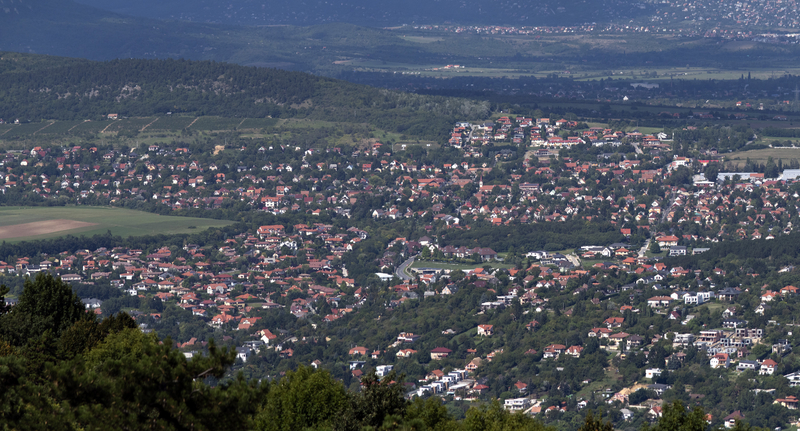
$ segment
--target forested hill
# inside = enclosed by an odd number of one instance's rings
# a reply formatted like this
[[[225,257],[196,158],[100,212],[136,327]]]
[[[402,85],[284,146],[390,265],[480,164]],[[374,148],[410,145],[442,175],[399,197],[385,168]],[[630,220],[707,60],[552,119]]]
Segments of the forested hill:
[[[371,123],[382,128],[420,136],[431,136],[445,133],[455,119],[479,118],[488,113],[488,104],[441,97],[422,96],[378,89],[298,72],[242,66],[208,61],[166,60],[116,60],[105,62],[78,61],[7,53],[2,53],[0,61],[0,118],[18,119],[22,121],[98,119],[112,112],[124,116],[145,116],[172,113],[258,118],[291,116],[336,121]]]
[[[489,2],[482,0],[371,0],[330,1],[322,0],[302,0],[286,2],[268,2],[252,0],[242,0],[223,2],[212,0],[141,0],[134,2],[123,0],[78,0],[79,2],[120,13],[153,18],[205,22],[252,25],[278,24],[309,25],[331,22],[344,22],[368,26],[394,26],[402,24],[436,24],[451,22],[463,24],[528,25],[570,25],[621,19],[627,20],[645,12],[644,3],[625,0],[588,1],[584,0],[541,0],[526,2],[511,0],[496,0]]]

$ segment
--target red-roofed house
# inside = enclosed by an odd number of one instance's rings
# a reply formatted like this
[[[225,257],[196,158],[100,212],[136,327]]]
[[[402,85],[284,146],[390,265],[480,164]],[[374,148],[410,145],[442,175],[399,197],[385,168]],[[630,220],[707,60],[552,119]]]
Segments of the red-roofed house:
[[[430,351],[430,355],[432,360],[438,360],[446,358],[452,353],[452,350],[442,347],[439,347],[435,348]]]
[[[483,336],[489,336],[493,335],[493,325],[478,325],[477,332],[478,335]]]

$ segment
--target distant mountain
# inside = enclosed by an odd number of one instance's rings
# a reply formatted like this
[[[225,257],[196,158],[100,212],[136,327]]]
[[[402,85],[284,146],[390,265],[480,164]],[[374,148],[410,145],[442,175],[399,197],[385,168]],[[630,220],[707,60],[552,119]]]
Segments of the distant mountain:
[[[182,58],[196,60],[211,60],[292,70],[313,71],[316,65],[331,64],[341,56],[349,56],[356,49],[362,57],[397,56],[387,53],[388,48],[414,47],[412,54],[418,51],[417,47],[385,31],[343,24],[330,24],[312,27],[252,27],[217,24],[166,21],[148,18],[127,16],[77,3],[71,0],[27,0],[23,3],[4,3],[0,0],[0,50],[102,60],[121,58]]]
[[[534,1],[512,0],[355,0],[339,1],[317,0],[278,1],[254,0],[137,0],[77,0],[82,3],[114,12],[148,18],[244,25],[310,25],[333,22],[342,22],[374,27],[395,26],[405,24],[440,24],[444,23],[506,25],[568,25],[612,21],[621,22],[643,14],[647,9],[642,2],[630,0],[538,0]]]
[[[128,17],[76,3],[70,0],[27,0],[23,2],[0,3],[0,50],[78,57],[98,60],[125,57],[135,57],[144,58],[180,56],[191,58],[201,58],[207,44],[198,43],[198,36],[209,35],[219,31],[218,27],[208,28],[201,25],[176,25],[150,19]]]

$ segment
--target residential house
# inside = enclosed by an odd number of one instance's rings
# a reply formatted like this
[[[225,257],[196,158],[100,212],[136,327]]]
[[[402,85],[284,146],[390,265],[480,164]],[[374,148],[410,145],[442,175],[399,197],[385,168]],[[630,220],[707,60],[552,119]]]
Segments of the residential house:
[[[796,410],[798,407],[798,399],[794,396],[789,395],[785,398],[779,398],[774,401],[774,404],[778,404],[783,406],[791,410]]]
[[[710,363],[711,368],[728,368],[730,361],[728,353],[717,353],[711,358]]]
[[[489,336],[493,335],[493,325],[478,325],[477,332],[478,336]]]
[[[770,359],[765,359],[761,364],[759,371],[759,375],[773,375],[775,371],[778,364],[774,360]]]
[[[430,356],[432,360],[438,360],[446,358],[452,353],[452,350],[442,347],[438,347],[433,349],[430,351]]]
[[[368,351],[366,347],[356,346],[358,347],[351,348],[349,351],[349,355],[352,356],[366,356]]]
[[[504,409],[512,411],[523,411],[528,409],[531,404],[531,400],[527,398],[515,398],[511,399],[506,399],[504,402]]]
[[[566,346],[559,344],[553,344],[546,347],[543,352],[543,358],[546,359],[556,358],[562,353],[566,350]]]

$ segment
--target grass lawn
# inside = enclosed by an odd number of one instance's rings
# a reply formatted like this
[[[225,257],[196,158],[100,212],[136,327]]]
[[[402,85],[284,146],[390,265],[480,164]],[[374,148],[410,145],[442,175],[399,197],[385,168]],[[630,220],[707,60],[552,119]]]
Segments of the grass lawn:
[[[591,398],[594,391],[602,390],[610,387],[622,378],[622,375],[616,372],[616,367],[612,366],[604,370],[604,376],[598,376],[590,383],[584,387],[578,392],[577,397]],[[616,353],[608,353],[609,363]]]
[[[6,237],[5,241],[14,242],[58,237],[70,234],[88,236],[110,232],[114,235],[126,236],[189,233],[211,227],[220,227],[232,224],[231,221],[184,217],[164,216],[145,212],[109,207],[0,207],[0,228],[18,225],[40,223],[55,220],[73,221],[93,224],[70,229],[53,231],[45,233],[26,234],[23,228],[20,233],[25,236]]]
[[[614,262],[614,259],[610,258],[606,259],[583,259],[582,257],[581,262],[581,266],[585,269],[590,269],[596,264],[604,262]]]
[[[716,311],[720,311],[725,308],[725,305],[721,303],[715,302],[708,302],[706,303],[696,307],[695,310],[698,311],[702,308],[706,308],[712,313]],[[690,313],[693,314],[695,313]]]

